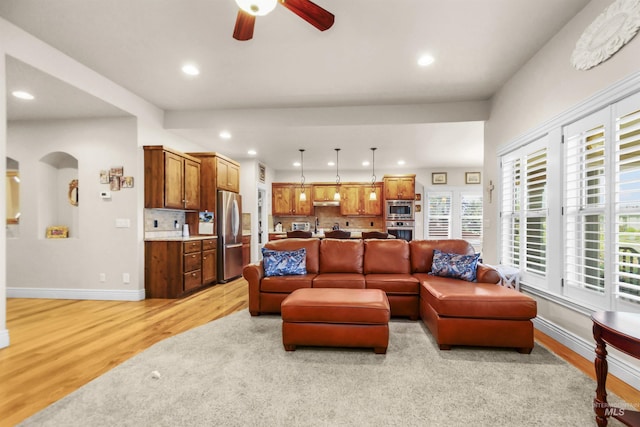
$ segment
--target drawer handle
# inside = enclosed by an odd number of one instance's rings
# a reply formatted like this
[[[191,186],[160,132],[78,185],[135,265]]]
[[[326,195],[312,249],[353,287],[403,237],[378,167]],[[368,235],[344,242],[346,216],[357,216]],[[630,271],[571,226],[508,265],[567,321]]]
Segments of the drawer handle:
[[[196,277],[196,273],[192,273],[192,277]]]

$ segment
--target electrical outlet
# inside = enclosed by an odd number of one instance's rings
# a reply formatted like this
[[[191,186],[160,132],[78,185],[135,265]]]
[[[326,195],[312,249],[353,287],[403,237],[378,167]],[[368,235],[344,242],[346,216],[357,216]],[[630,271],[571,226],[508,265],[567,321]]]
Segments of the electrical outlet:
[[[102,282],[106,282],[106,273],[100,273],[99,276],[99,281]]]
[[[158,221],[159,220],[155,219],[153,221],[153,227],[156,228],[158,227]]]
[[[122,277],[123,283],[127,284],[130,283],[130,274],[128,273],[123,273]]]

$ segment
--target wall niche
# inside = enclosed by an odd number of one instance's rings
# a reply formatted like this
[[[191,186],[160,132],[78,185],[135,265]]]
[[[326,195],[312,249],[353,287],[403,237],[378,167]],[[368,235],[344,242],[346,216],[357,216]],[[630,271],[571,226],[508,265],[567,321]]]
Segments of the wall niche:
[[[39,162],[38,169],[38,225],[41,238],[46,238],[48,227],[67,227],[69,238],[79,238],[79,205],[78,160],[73,156],[64,152],[52,152],[42,157]]]

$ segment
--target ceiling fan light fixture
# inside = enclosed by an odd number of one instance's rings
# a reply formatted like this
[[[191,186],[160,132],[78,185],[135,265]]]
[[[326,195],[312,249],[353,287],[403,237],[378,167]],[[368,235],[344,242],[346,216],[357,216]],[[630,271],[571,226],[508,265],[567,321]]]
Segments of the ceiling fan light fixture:
[[[239,8],[248,13],[254,16],[262,16],[266,15],[275,9],[277,4],[278,0],[235,0]]]

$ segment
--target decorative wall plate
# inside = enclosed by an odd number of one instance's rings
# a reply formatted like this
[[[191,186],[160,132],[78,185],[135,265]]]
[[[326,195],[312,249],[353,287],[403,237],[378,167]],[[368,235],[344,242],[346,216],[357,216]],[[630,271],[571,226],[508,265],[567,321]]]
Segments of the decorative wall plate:
[[[640,0],[616,0],[588,26],[578,41],[571,57],[571,61],[574,67],[579,70],[587,70],[607,60],[635,36],[640,26]]]

